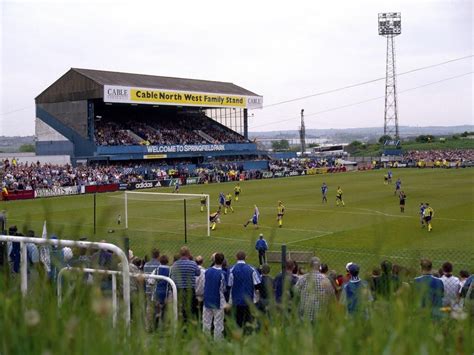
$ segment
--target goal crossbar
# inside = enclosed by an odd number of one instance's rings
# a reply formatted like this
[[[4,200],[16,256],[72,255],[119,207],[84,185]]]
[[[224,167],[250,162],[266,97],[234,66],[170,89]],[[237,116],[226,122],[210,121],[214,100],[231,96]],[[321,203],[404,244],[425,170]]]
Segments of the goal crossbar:
[[[128,195],[142,195],[165,196],[172,196],[178,199],[175,200],[186,200],[187,198],[194,199],[205,197],[206,199],[206,207],[207,213],[206,217],[207,225],[207,236],[210,236],[210,223],[209,219],[210,211],[210,196],[207,194],[194,194],[172,193],[149,192],[133,191],[125,191],[124,197],[125,209],[125,228],[128,229]]]

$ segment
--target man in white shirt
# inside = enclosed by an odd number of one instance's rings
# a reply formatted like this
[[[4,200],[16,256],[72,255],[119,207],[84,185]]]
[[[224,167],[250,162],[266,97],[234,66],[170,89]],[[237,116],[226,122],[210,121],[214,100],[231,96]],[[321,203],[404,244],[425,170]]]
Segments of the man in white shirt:
[[[443,275],[440,277],[444,285],[443,307],[453,307],[458,303],[458,299],[460,287],[460,281],[457,277],[452,275],[453,266],[450,262],[446,262],[442,265]]]

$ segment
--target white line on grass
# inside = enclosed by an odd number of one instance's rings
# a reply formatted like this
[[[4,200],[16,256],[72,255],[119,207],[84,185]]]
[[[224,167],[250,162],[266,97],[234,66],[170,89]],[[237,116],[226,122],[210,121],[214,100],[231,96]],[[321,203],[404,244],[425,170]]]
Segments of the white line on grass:
[[[315,236],[308,238],[300,239],[295,241],[291,241],[286,243],[287,245],[292,244],[296,244],[300,242],[311,240],[319,238],[330,235],[334,234],[331,232],[327,232],[329,233],[324,233],[320,235]]]

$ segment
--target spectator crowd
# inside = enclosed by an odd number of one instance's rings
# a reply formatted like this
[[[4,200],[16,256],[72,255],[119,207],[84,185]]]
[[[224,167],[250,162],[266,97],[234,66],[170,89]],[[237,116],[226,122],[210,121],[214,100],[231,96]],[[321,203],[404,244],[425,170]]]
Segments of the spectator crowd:
[[[292,158],[286,159],[272,160],[269,164],[269,170],[274,173],[277,172],[284,172],[297,171],[301,172],[307,169],[328,167],[332,167],[337,165],[337,159],[331,158]]]
[[[416,151],[418,150],[407,151],[403,156],[403,161],[408,162],[414,162],[414,163],[422,161],[427,162],[467,162],[474,162],[474,149],[450,149],[448,150],[432,150]]]
[[[211,144],[243,143],[248,142],[244,137],[204,115],[196,114],[189,114],[176,117],[155,117],[155,119],[146,119],[140,118],[110,121],[105,119],[100,119],[95,122],[95,140],[96,144],[104,146],[131,145],[162,145]]]
[[[271,322],[272,312],[288,313],[294,309],[302,320],[314,322],[338,304],[344,309],[348,317],[360,316],[369,319],[374,302],[388,302],[407,292],[412,292],[416,307],[430,315],[435,321],[453,314],[474,314],[474,276],[462,269],[457,277],[453,273],[453,265],[449,262],[443,263],[440,269],[435,271],[431,260],[425,259],[420,260],[420,275],[414,278],[401,272],[403,268],[386,260],[368,276],[364,278],[359,265],[353,261],[347,264],[342,274],[332,269],[317,257],[311,257],[306,273],[294,260],[286,260],[283,271],[272,277],[270,266],[266,264],[255,267],[248,263],[246,252],[240,251],[229,260],[222,252],[213,253],[208,260],[200,255],[193,257],[188,247],[183,246],[173,258],[161,254],[157,248],[153,249],[149,258],[138,258],[129,250],[130,271],[135,274],[150,274],[170,277],[176,283],[179,315],[184,324],[199,320],[204,331],[212,334],[216,340],[224,337],[226,321],[234,322],[247,333],[259,327],[258,320],[266,316]],[[165,280],[131,277],[131,296],[134,313],[139,305],[145,305],[145,327],[151,332],[158,328],[169,310],[171,289]],[[104,250],[94,250],[62,248],[51,248],[48,275],[54,283],[60,269],[66,266],[77,267],[93,267],[103,269],[118,269],[117,261],[112,253]],[[2,256],[7,254],[11,272],[18,273],[20,262],[19,243],[0,244]],[[37,268],[42,269],[43,261],[36,245],[27,243],[28,269],[30,276]],[[105,294],[111,290],[110,280],[101,275],[100,285]],[[21,235],[14,226],[9,229],[10,234]],[[92,275],[86,275],[85,282],[94,282]],[[34,232],[29,231],[27,235],[34,236]]]

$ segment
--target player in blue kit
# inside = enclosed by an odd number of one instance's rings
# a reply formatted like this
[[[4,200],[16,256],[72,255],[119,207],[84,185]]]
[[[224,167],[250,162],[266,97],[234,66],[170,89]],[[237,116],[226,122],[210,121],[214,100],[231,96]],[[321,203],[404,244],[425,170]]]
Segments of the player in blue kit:
[[[254,226],[255,226],[255,229],[258,229],[259,214],[259,210],[257,206],[255,204],[254,208],[254,212],[252,218],[247,221],[244,225],[246,228],[251,221]]]
[[[219,195],[219,200],[218,198],[219,204],[219,211],[223,208],[225,208],[225,196],[223,192],[222,191]]]
[[[400,189],[401,191],[401,186],[402,182],[401,182],[400,178],[398,178],[395,184],[396,184],[395,188],[394,195],[399,195]]]
[[[423,229],[424,225],[424,211],[426,207],[424,203],[420,203],[420,220],[421,226]]]
[[[324,181],[321,187],[322,199],[322,203],[327,203],[327,197],[328,187]]]

